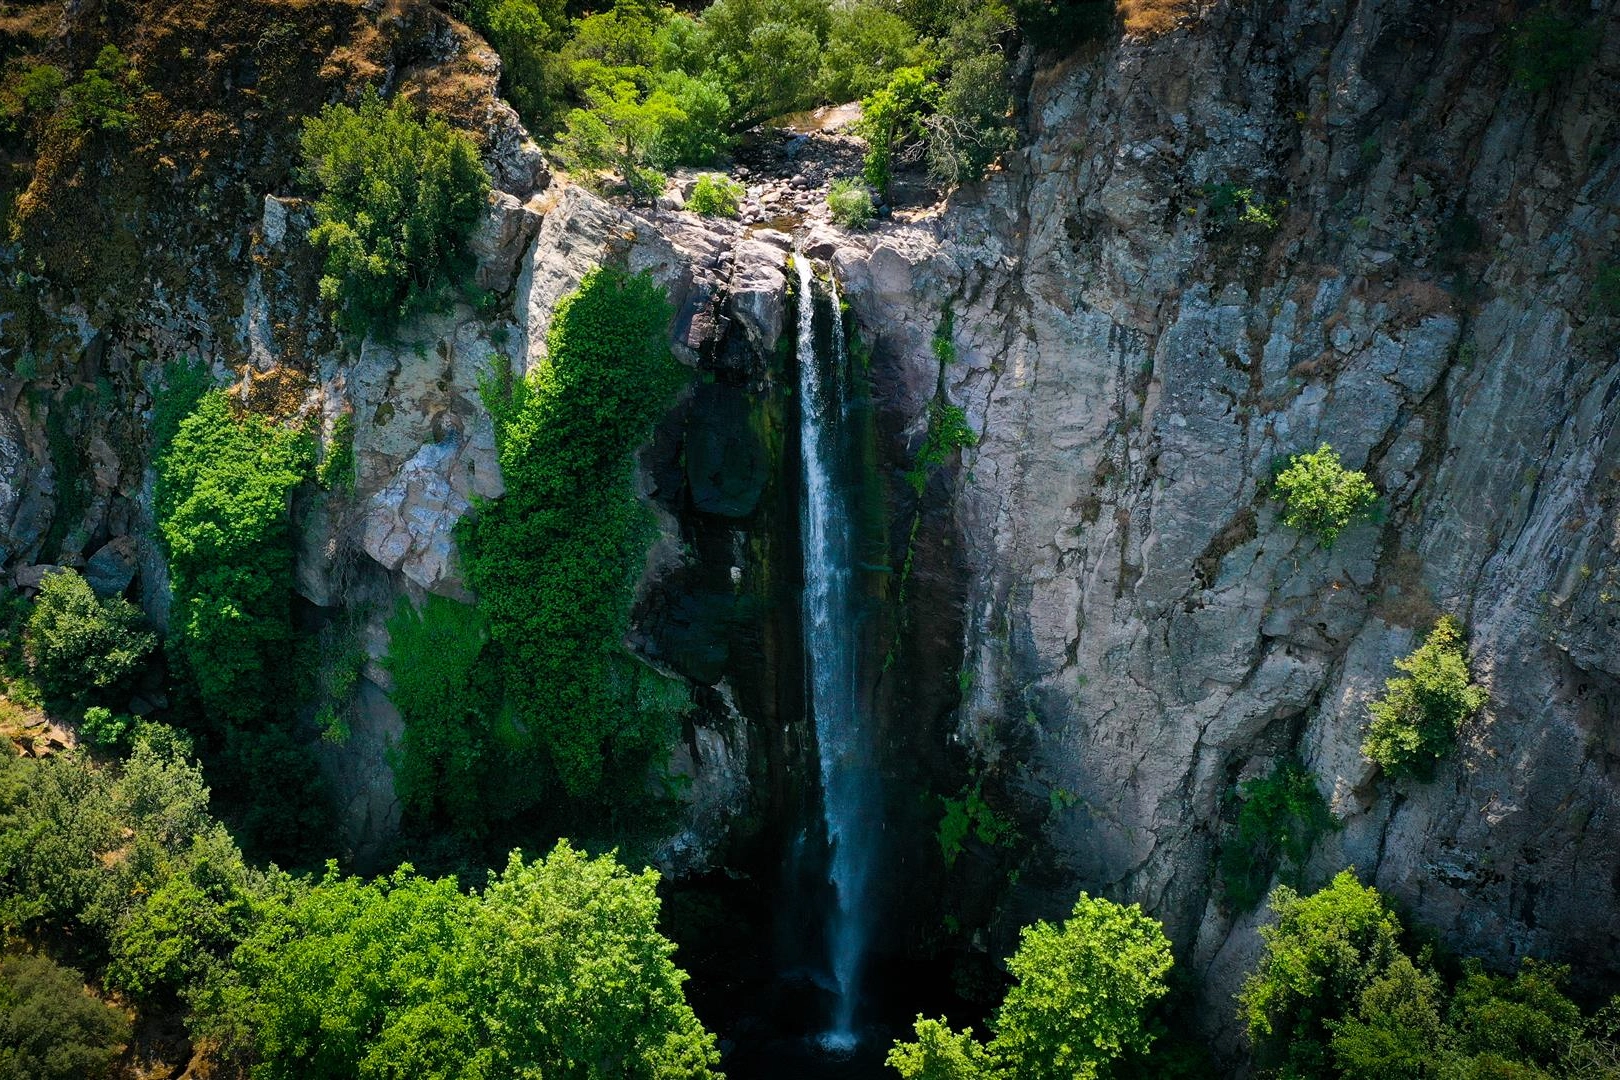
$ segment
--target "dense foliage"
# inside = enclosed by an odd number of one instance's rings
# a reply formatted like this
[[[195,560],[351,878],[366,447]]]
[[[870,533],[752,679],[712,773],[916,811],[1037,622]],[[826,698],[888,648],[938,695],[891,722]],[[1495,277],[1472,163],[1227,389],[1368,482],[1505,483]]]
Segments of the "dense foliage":
[[[87,994],[80,972],[59,966],[48,958],[34,955],[0,956],[0,1080],[99,1080],[110,1075],[115,1060],[129,1037],[130,1023],[119,1010]]]
[[[1471,681],[1461,625],[1449,615],[1439,620],[1418,649],[1394,663],[1405,674],[1386,680],[1384,695],[1368,704],[1371,719],[1361,748],[1364,755],[1394,777],[1412,775],[1424,780],[1432,775],[1434,764],[1454,747],[1460,725],[1486,704],[1489,692]]]
[[[1324,442],[1317,451],[1295,454],[1273,480],[1274,495],[1284,503],[1282,521],[1289,527],[1315,535],[1322,544],[1330,547],[1342,531],[1358,518],[1369,513],[1377,497],[1376,490],[1363,472],[1344,469],[1338,453]]]
[[[915,1043],[896,1043],[887,1062],[908,1080],[1088,1080],[1106,1075],[1111,1063],[1125,1054],[1146,1052],[1156,1037],[1146,1021],[1146,1010],[1167,992],[1166,976],[1172,965],[1170,946],[1159,923],[1145,915],[1137,904],[1127,907],[1081,894],[1068,920],[1058,927],[1042,921],[1024,929],[1020,945],[1007,964],[1015,980],[992,1021],[993,1039],[981,1046],[969,1031],[956,1033],[942,1022],[917,1017]]]
[[[1271,774],[1246,781],[1237,794],[1238,809],[1235,824],[1221,843],[1220,870],[1227,901],[1240,911],[1254,907],[1265,895],[1273,880],[1298,888],[1303,867],[1318,837],[1338,825],[1316,785],[1316,777],[1291,763],[1280,763]]]
[[[1620,1062],[1620,1001],[1588,1020],[1562,990],[1568,970],[1527,958],[1514,976],[1490,974],[1476,960],[1463,961],[1451,989],[1426,950],[1415,957],[1402,948],[1402,926],[1375,889],[1361,886],[1347,870],[1324,889],[1308,898],[1282,886],[1270,898],[1276,924],[1260,928],[1265,951],[1240,993],[1241,1013],[1265,1076],[1319,1080],[1542,1080],[1613,1077]]]
[[[308,435],[256,414],[237,415],[224,391],[204,393],[158,460],[157,521],[168,555],[172,592],[171,647],[211,714],[232,722],[259,718],[275,703],[276,658],[290,649],[293,556],[289,509],[291,492],[313,475],[314,445]]]
[[[870,193],[864,184],[855,179],[841,179],[831,184],[825,200],[833,221],[847,229],[863,229],[870,223],[874,215],[874,204]]]
[[[489,630],[479,608],[431,595],[419,610],[403,598],[389,622],[389,653],[385,663],[394,683],[392,697],[407,723],[394,765],[396,793],[409,813],[428,819],[441,816],[461,831],[476,831],[489,816],[498,816],[506,800],[490,800],[495,780],[506,773],[502,760],[508,743],[496,738],[495,728],[500,708],[499,666],[486,654]]]
[[[684,689],[629,656],[621,645],[628,626],[633,587],[649,536],[649,522],[632,489],[633,455],[685,377],[666,344],[671,311],[662,291],[649,277],[606,267],[587,275],[579,290],[558,304],[549,333],[546,360],[526,378],[487,387],[506,492],[464,523],[460,532],[468,582],[477,590],[500,666],[503,695],[512,717],[572,798],[597,794],[609,771],[620,772],[635,787],[650,756],[666,748],[671,719],[685,706]]]
[[[771,118],[820,105],[865,98],[865,132],[873,143],[867,176],[880,194],[887,194],[891,159],[926,160],[936,181],[949,185],[976,180],[1015,139],[1009,51],[1015,47],[1020,23],[1045,47],[1097,32],[1107,23],[1108,3],[1026,0],[1014,6],[968,0],[886,3],[881,0],[717,0],[693,14],[639,0],[624,0],[569,20],[562,0],[463,0],[458,10],[488,37],[504,60],[503,88],[533,130],[554,133],[562,162],[588,181],[610,175],[640,199],[657,195],[671,166],[708,164],[729,148],[738,133]]]
[[[439,306],[466,277],[465,239],[482,215],[490,183],[473,140],[436,117],[420,118],[403,98],[387,103],[370,91],[356,108],[333,104],[305,122],[302,141],[305,180],[320,193],[312,206],[316,224],[309,239],[325,250],[326,264],[319,288],[341,327],[356,332],[389,325],[414,313]]]
[[[406,867],[373,882],[339,876],[332,868],[318,881],[253,870],[209,811],[209,792],[176,733],[148,724],[120,768],[98,768],[72,755],[33,760],[0,753],[0,926],[10,939],[69,945],[103,985],[119,990],[137,1007],[184,1010],[212,1076],[243,1068],[256,1077],[701,1077],[713,1075],[717,1050],[683,999],[684,974],[671,962],[673,946],[659,934],[655,872],[630,874],[610,856],[591,858],[562,843],[545,859],[528,863],[515,854],[481,893],[462,893],[454,880],[427,880]],[[86,993],[81,978],[42,959],[11,957],[0,962],[0,1077],[96,1077],[129,1034],[126,1019]]]
[[[426,880],[407,866],[372,882],[338,875],[334,867],[313,885],[290,884],[260,902],[257,922],[233,954],[230,970],[210,988],[199,1026],[262,1080],[346,1080],[353,1077],[448,1077],[691,1078],[713,1075],[719,1053],[682,997],[683,974],[671,961],[673,947],[657,931],[656,873],[629,874],[608,855],[592,859],[562,842],[543,860],[527,864],[516,853],[480,894],[463,894],[452,879]]]
[[[156,643],[155,635],[146,629],[140,609],[120,598],[98,599],[88,582],[77,573],[67,569],[46,576],[28,621],[26,648],[35,678],[43,691],[54,698],[82,701],[97,700],[115,692],[135,674]]]

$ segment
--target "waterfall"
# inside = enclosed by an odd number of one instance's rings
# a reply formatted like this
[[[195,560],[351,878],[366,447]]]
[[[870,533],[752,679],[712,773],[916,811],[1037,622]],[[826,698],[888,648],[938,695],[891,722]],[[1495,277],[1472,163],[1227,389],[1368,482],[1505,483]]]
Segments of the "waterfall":
[[[866,886],[876,835],[876,777],[858,702],[856,614],[851,597],[854,561],[851,518],[839,477],[846,423],[842,322],[836,295],[833,304],[835,322],[833,363],[825,363],[815,349],[812,263],[803,253],[795,253],[799,287],[798,315],[799,403],[804,496],[801,513],[805,584],[803,615],[808,688],[807,701],[818,744],[823,811],[829,850],[829,876],[837,903],[828,920],[828,957],[838,996],[830,1030],[821,1039],[826,1048],[842,1051],[855,1047],[854,1018],[868,930]]]

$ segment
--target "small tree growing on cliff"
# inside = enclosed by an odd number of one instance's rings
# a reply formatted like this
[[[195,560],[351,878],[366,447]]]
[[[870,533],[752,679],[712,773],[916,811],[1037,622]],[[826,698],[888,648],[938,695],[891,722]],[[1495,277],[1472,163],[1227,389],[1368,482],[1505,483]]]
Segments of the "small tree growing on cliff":
[[[491,182],[472,139],[436,118],[419,119],[414,109],[400,98],[386,104],[374,91],[368,91],[357,109],[335,104],[305,122],[302,139],[304,179],[321,192],[313,207],[316,224],[309,237],[327,253],[320,286],[323,299],[332,306],[335,321],[347,331],[363,332],[438,306],[465,271],[465,239],[482,215]]]
[[[1337,452],[1326,442],[1315,451],[1294,455],[1273,482],[1274,494],[1285,503],[1281,519],[1289,527],[1314,534],[1325,547],[1330,547],[1341,532],[1355,520],[1368,514],[1377,498],[1376,490],[1363,472],[1345,469]]]
[[[1392,776],[1413,775],[1426,780],[1432,773],[1435,762],[1452,749],[1460,725],[1483,706],[1489,697],[1485,688],[1471,682],[1461,627],[1454,618],[1442,616],[1418,650],[1394,663],[1406,675],[1386,680],[1386,693],[1368,706],[1372,719],[1361,748],[1364,755]]]

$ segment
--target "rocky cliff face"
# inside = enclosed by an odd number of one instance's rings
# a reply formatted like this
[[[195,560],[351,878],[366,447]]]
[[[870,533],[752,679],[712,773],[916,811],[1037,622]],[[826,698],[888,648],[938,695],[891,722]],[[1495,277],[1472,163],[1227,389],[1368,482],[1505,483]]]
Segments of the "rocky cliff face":
[[[1153,43],[1129,42],[1036,74],[1028,103],[1029,145],[978,191],[959,194],[941,217],[836,256],[862,324],[878,340],[879,381],[914,446],[939,368],[928,342],[949,310],[957,359],[942,368],[948,398],[964,406],[981,441],[965,454],[942,543],[956,541],[968,570],[957,739],[971,747],[1039,840],[1001,911],[1001,931],[1066,908],[1077,886],[1140,902],[1165,922],[1202,984],[1211,1027],[1227,1023],[1230,994],[1258,948],[1253,915],[1233,918],[1211,900],[1224,792],[1292,753],[1313,770],[1345,828],[1319,845],[1311,867],[1320,876],[1349,864],[1457,947],[1504,963],[1526,953],[1570,960],[1587,975],[1613,977],[1620,960],[1620,661],[1616,320],[1590,307],[1594,274],[1620,250],[1620,19],[1612,2],[1594,6],[1603,36],[1592,63],[1550,90],[1533,94],[1511,85],[1504,22],[1494,6],[1372,2],[1220,5]],[[1383,780],[1359,754],[1368,700],[1442,612],[1469,625],[1473,667],[1492,699],[1431,783]],[[1326,441],[1374,479],[1385,500],[1381,520],[1346,533],[1330,551],[1280,524],[1263,488],[1275,459]],[[1220,185],[1250,190],[1279,220],[1251,231],[1211,219]]]

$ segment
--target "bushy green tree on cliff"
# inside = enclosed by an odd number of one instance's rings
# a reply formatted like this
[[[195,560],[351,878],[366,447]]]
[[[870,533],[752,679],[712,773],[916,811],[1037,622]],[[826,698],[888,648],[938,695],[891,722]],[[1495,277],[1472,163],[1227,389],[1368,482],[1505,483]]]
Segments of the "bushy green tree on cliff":
[[[442,304],[461,283],[469,266],[464,241],[484,211],[490,181],[473,140],[435,117],[420,117],[409,103],[396,97],[390,104],[369,90],[357,108],[333,104],[305,122],[302,140],[304,180],[318,191],[310,240],[325,251],[326,264],[319,288],[340,327],[355,332],[382,327]]]
[[[1396,660],[1394,665],[1405,674],[1386,680],[1386,692],[1368,705],[1371,718],[1362,746],[1363,754],[1393,776],[1413,775],[1425,780],[1432,774],[1435,763],[1454,747],[1460,726],[1488,702],[1488,691],[1471,681],[1461,624],[1448,615],[1438,621],[1419,648],[1410,655]]]

